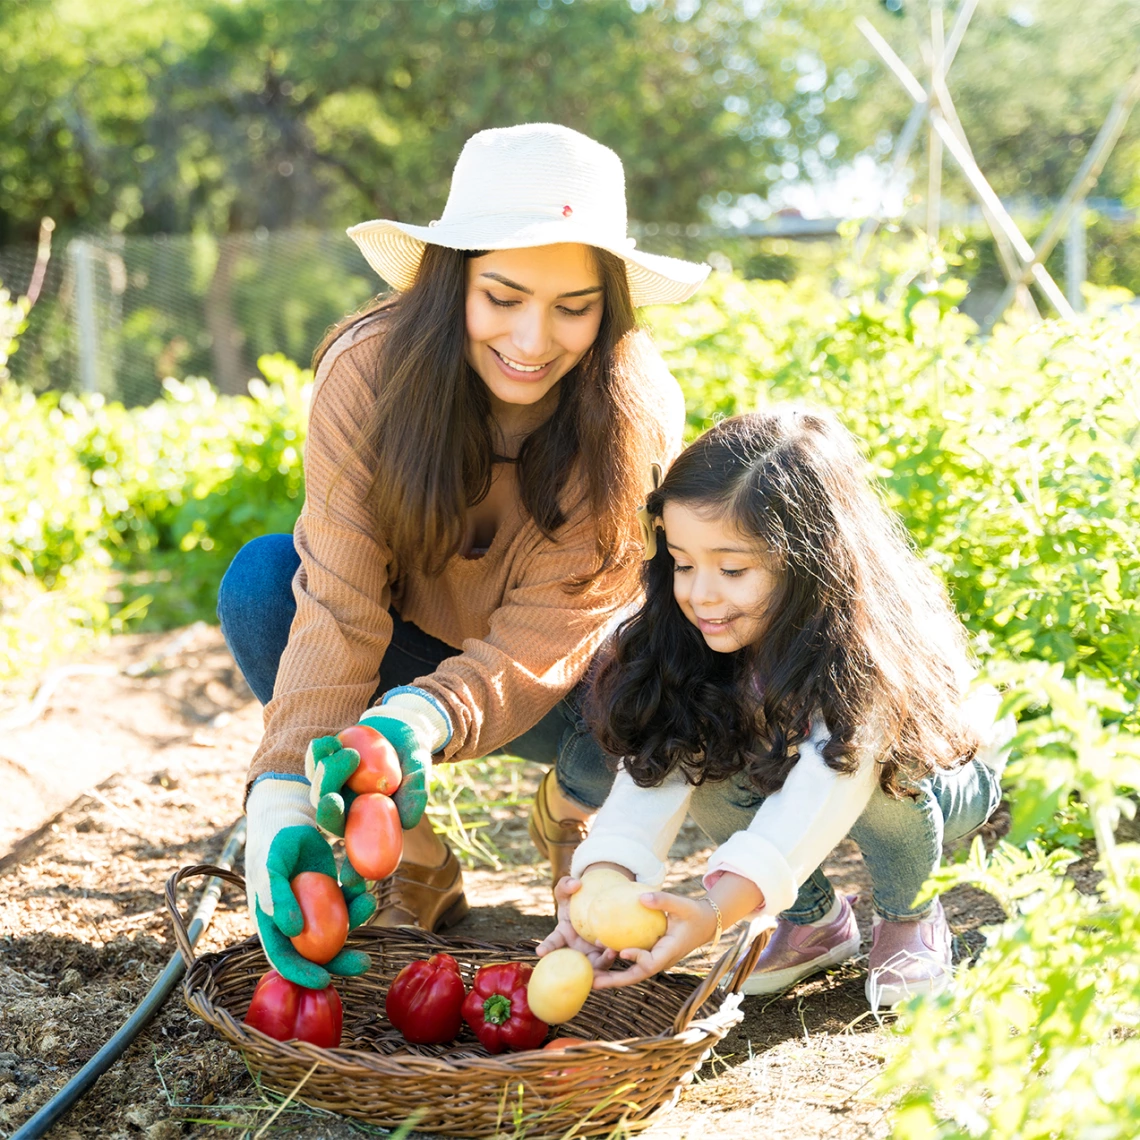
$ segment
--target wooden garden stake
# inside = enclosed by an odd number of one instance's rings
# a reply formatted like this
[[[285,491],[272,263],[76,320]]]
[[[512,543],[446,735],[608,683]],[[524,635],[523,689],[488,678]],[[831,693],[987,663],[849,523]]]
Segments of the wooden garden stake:
[[[1032,251],[1034,264],[1043,262],[1055,246],[1073,210],[1083,202],[1089,192],[1095,185],[1126,123],[1132,109],[1140,95],[1140,68],[1137,68],[1119,92],[1084,161],[1071,182],[1046,228]],[[1024,285],[1028,281],[1032,266],[1027,265],[1005,291],[987,317],[984,328],[987,332],[1000,319],[1013,297],[1015,287]]]
[[[925,98],[916,102],[901,131],[895,144],[891,168],[887,178],[887,185],[893,184],[907,164],[911,149],[928,111],[928,102]],[[961,0],[944,50],[942,70],[943,74],[948,71],[955,57],[979,0]],[[857,259],[861,260],[881,220],[877,215],[865,219],[858,236],[855,251]]]
[[[974,193],[993,216],[993,222],[1005,236],[1035,281],[1060,315],[1070,319],[1076,316],[1064,295],[1043,265],[1034,262],[1033,251],[978,167],[967,147],[960,142],[954,131],[914,76],[885,40],[864,17],[859,17],[857,25],[914,101],[927,103],[932,130],[938,134],[946,149],[956,161]]]

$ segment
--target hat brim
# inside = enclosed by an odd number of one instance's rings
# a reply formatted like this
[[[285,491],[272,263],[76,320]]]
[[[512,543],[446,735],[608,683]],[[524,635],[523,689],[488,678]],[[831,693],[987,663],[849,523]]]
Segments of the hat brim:
[[[635,250],[632,239],[600,240],[596,232],[570,218],[556,220],[544,217],[527,220],[511,214],[498,218],[491,217],[477,227],[469,222],[453,225],[416,226],[385,220],[366,221],[347,229],[348,236],[357,244],[369,265],[386,282],[400,292],[409,288],[415,279],[426,243],[459,250],[493,250],[525,248],[569,242],[580,243],[607,250],[625,263],[633,306],[683,302],[692,296],[711,270],[707,265]]]

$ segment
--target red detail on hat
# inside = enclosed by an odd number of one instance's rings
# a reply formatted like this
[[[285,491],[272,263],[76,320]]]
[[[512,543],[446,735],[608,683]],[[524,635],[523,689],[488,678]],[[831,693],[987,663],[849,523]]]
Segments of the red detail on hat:
[[[572,207],[568,204],[563,206],[562,213],[564,217],[569,217],[572,215],[573,211]]]

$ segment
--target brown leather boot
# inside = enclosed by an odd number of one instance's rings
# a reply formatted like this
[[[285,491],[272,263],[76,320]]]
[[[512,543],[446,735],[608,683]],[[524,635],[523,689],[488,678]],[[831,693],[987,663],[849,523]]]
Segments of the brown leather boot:
[[[432,933],[445,929],[461,921],[469,912],[470,908],[464,893],[461,866],[451,849],[447,848],[446,860],[435,868],[403,861],[391,876],[374,884],[371,890],[377,901],[377,909],[369,924],[385,927],[416,926]]]
[[[556,885],[562,877],[569,874],[572,858],[575,850],[588,834],[588,827],[585,822],[574,819],[555,820],[552,815],[547,794],[550,781],[557,779],[552,767],[545,775],[536,793],[528,823],[528,832],[538,852],[551,863],[552,885]]]

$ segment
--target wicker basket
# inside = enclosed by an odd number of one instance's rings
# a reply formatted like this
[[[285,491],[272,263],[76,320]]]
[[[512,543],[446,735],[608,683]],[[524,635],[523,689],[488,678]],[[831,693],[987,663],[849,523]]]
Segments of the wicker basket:
[[[606,1135],[620,1123],[632,1132],[647,1127],[653,1114],[673,1103],[713,1048],[742,1017],[738,991],[770,935],[770,920],[753,921],[703,979],[685,974],[664,974],[627,987],[593,993],[577,1017],[558,1031],[598,1042],[565,1052],[535,1051],[489,1055],[466,1026],[453,1045],[410,1046],[384,1017],[384,1000],[389,983],[406,963],[442,950],[456,957],[467,985],[480,965],[505,961],[533,962],[534,942],[507,944],[436,936],[414,928],[361,928],[351,933],[347,945],[372,954],[372,968],[360,977],[335,980],[345,1008],[344,1043],[332,1051],[301,1042],[281,1043],[242,1023],[255,985],[269,965],[256,938],[196,959],[176,902],[176,887],[185,879],[214,874],[244,889],[242,877],[207,864],[179,869],[166,884],[166,899],[173,918],[175,938],[189,969],[182,988],[187,1005],[241,1052],[251,1070],[265,1085],[311,1105],[393,1129],[415,1115],[415,1131],[467,1138],[510,1134],[528,1138]]]

